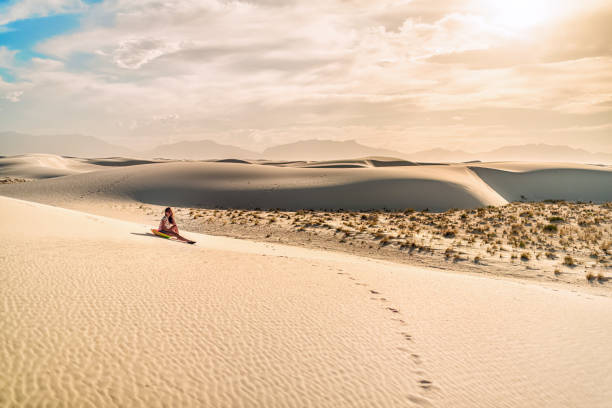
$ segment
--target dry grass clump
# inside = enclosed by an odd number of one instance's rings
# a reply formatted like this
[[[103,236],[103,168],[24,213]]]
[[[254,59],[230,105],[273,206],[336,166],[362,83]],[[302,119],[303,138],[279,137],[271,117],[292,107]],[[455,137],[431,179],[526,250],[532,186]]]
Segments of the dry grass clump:
[[[524,261],[529,261],[531,258],[529,253],[523,252],[521,255],[521,260]]]
[[[454,238],[456,235],[456,230],[452,229],[448,229],[443,232],[443,236],[446,238]]]
[[[445,254],[445,258],[450,258],[455,252],[455,250],[451,247],[447,247],[444,253]]]
[[[4,176],[5,177],[0,177],[0,184],[7,184],[22,183],[30,181],[34,181],[32,179],[20,178],[16,177]]]
[[[544,231],[550,233],[554,233],[558,232],[558,228],[557,225],[551,224],[547,224],[549,225],[545,225],[543,228]]]
[[[564,265],[571,266],[575,266],[576,264],[576,263],[572,256],[568,255],[567,254],[564,258],[563,263]]]

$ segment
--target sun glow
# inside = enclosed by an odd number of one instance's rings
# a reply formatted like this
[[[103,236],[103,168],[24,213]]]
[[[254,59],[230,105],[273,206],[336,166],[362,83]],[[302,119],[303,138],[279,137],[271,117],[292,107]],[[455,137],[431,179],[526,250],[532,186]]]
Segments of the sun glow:
[[[539,0],[482,0],[485,14],[489,16],[494,24],[499,25],[511,30],[520,30],[529,28],[544,23],[558,15],[563,1]]]

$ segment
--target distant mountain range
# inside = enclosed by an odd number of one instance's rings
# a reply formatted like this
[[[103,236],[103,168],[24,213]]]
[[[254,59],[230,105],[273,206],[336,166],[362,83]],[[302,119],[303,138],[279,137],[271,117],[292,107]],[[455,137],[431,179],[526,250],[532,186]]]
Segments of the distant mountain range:
[[[370,156],[380,156],[401,157],[406,154],[391,150],[374,148],[362,145],[353,140],[345,141],[315,140],[307,140],[293,143],[280,145],[266,149],[261,155],[263,158],[275,160],[315,160],[319,161],[326,160],[346,159]]]
[[[450,150],[439,148],[411,153],[402,152],[365,146],[354,141],[308,140],[271,147],[260,153],[229,145],[220,144],[210,140],[186,141],[161,145],[147,151],[135,151],[124,147],[111,144],[90,136],[74,135],[60,135],[36,136],[13,132],[0,132],[0,155],[6,156],[30,153],[48,153],[68,156],[87,157],[110,157],[117,156],[197,160],[224,159],[237,159],[248,160],[261,159],[295,161],[300,160],[326,160],[349,159],[376,156],[394,157],[417,162],[456,162],[481,161],[534,161],[569,162],[599,164],[612,164],[612,153],[593,153],[585,150],[562,146],[535,144],[508,146],[485,152],[471,153],[459,150]]]
[[[202,140],[200,141],[184,141],[171,144],[167,144],[161,145],[151,150],[139,153],[142,157],[151,158],[183,159],[190,160],[223,159],[255,159],[260,157],[261,153],[247,150],[233,146],[220,144],[209,140]]]
[[[37,136],[14,132],[0,132],[0,155],[9,156],[30,153],[47,153],[67,156],[86,157],[134,156],[135,152],[130,149],[121,146],[113,145],[91,136],[75,135],[53,135]]]
[[[570,162],[594,164],[612,164],[612,153],[594,153],[581,149],[572,148],[567,146],[539,144],[528,144],[524,145],[505,146],[494,150],[477,153],[471,153],[459,150],[434,149],[408,154],[405,158],[413,161],[438,162],[457,162],[480,161],[488,162],[497,161],[529,161],[552,162]]]

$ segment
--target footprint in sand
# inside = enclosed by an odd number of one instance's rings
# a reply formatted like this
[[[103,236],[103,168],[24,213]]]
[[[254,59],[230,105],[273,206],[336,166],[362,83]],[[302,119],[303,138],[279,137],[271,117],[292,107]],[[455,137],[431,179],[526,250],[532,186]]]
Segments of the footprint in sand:
[[[406,340],[411,341],[412,339],[412,335],[409,334],[405,332],[401,332],[401,334]]]

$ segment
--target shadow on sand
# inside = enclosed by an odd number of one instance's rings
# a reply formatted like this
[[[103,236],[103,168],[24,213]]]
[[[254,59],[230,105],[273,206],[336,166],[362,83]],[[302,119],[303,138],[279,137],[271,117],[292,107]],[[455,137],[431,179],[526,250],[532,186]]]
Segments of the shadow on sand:
[[[129,234],[141,236],[146,236],[160,238],[164,238],[162,237],[156,236],[155,234],[149,233],[138,233],[132,232]]]

